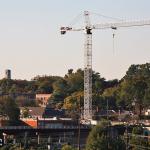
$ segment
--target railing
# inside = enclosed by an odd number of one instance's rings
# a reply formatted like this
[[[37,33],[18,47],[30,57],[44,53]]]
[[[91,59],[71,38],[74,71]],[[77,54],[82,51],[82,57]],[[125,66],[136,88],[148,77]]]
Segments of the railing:
[[[23,129],[21,130],[26,129],[78,129],[79,127],[77,126],[59,126],[55,125],[57,126],[51,125],[47,125],[49,126],[39,126],[34,128],[29,126],[4,126],[0,127],[0,130],[18,130],[16,129],[20,130]],[[88,126],[81,126],[80,125],[80,129],[90,129],[90,127]]]
[[[28,126],[4,126],[0,127],[0,129],[32,129],[32,127]]]
[[[2,126],[1,125],[0,130],[16,130],[14,129],[18,130],[16,129],[20,130],[23,129],[21,130],[26,129],[63,129],[61,130],[66,129],[78,129],[79,127],[78,125],[60,125],[48,124],[44,124],[46,125],[41,125],[36,127],[26,126]],[[80,125],[80,130],[81,129],[91,129],[91,126],[87,125]],[[117,125],[121,124],[121,122],[112,122],[112,125]],[[146,123],[144,124],[144,122],[142,123],[146,126],[144,127],[150,127],[150,124]],[[123,121],[122,124],[126,125],[125,121],[124,123]],[[132,124],[127,124],[130,125],[134,125]]]

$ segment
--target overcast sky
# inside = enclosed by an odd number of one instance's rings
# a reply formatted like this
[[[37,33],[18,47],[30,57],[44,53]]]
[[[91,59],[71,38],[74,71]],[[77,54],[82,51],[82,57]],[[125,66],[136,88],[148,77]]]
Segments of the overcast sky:
[[[64,36],[60,36],[59,27],[70,24],[74,18],[85,10],[95,13],[131,21],[138,20],[150,19],[150,0],[0,0],[0,78],[4,78],[4,69],[12,69],[12,77],[18,79],[30,79],[37,75],[57,75],[64,76],[68,69],[72,67],[75,71],[78,68],[83,68],[84,33],[80,32],[72,32],[68,33]],[[107,79],[122,78],[131,64],[142,64],[150,61],[150,26],[144,27],[136,27],[120,29],[115,32],[114,49],[113,48],[113,39],[112,37],[113,31],[109,30],[99,30],[93,31],[93,70],[100,72],[101,76]],[[103,23],[109,21],[115,22],[115,20],[104,19],[103,17],[97,17],[93,16],[92,23]]]

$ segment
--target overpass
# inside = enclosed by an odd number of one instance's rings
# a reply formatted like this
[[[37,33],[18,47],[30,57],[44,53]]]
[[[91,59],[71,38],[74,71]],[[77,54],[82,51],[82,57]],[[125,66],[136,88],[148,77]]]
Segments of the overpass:
[[[81,133],[82,132],[87,132],[89,133],[91,129],[91,126],[86,125],[74,126],[60,126],[54,125],[50,125],[48,126],[40,126],[35,128],[28,126],[6,126],[0,127],[0,133],[12,134],[16,134],[24,132],[29,132],[33,133],[35,132],[44,133],[49,132],[47,133],[62,132],[78,132],[79,129]]]

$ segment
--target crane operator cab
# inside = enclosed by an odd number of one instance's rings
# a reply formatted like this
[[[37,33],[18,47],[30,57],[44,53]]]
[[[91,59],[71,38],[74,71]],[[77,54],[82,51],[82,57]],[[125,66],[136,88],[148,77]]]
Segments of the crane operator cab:
[[[92,29],[87,27],[86,28],[86,34],[92,34],[92,31],[91,33]]]

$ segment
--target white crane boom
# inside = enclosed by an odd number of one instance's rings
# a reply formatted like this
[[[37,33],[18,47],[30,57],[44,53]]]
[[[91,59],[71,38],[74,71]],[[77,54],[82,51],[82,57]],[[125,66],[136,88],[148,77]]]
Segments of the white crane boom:
[[[87,11],[85,11],[84,14],[85,22],[85,26],[80,28],[66,27],[62,27],[60,28],[61,34],[64,34],[69,31],[85,31],[85,43],[84,48],[85,46],[84,57],[85,61],[84,62],[84,116],[83,116],[85,120],[93,119],[92,118],[92,30],[95,29],[111,29],[115,30],[119,28],[125,27],[129,27],[140,26],[150,25],[150,20],[137,21],[123,22],[110,23],[106,23],[91,25],[89,16],[89,12]]]
[[[92,26],[91,29],[106,29],[110,28],[111,29],[115,29],[124,27],[128,27],[141,26],[150,25],[150,20],[145,20],[141,21],[135,21],[127,22],[129,21],[123,22],[111,23],[97,24]]]
[[[92,29],[90,30],[95,29],[115,29],[125,27],[134,27],[150,25],[150,20],[144,20],[140,21],[130,21],[122,22],[110,23],[106,23],[96,24],[89,27],[89,29]],[[61,34],[65,34],[67,31],[82,31],[87,29],[84,27],[80,28],[66,27],[61,27],[60,30],[61,30]]]

